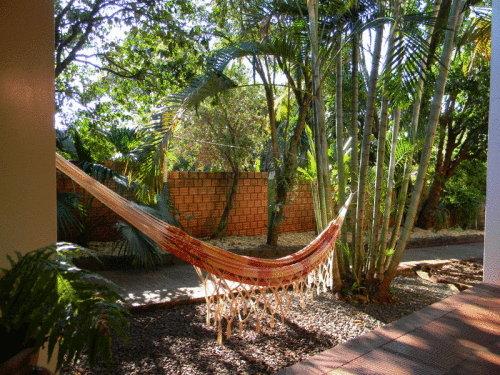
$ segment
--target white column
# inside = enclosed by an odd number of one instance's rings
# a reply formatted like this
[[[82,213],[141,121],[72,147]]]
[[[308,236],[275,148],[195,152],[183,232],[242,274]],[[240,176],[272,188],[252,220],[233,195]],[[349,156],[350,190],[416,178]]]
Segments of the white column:
[[[484,281],[490,283],[500,284],[500,1],[493,1],[492,45],[491,68],[490,91],[489,130],[488,131],[488,157],[487,180],[486,213],[484,260]]]

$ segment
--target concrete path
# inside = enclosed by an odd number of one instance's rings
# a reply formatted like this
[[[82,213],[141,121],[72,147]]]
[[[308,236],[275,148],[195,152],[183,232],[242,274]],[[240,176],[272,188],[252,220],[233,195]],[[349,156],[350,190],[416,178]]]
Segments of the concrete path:
[[[203,300],[205,292],[193,267],[188,265],[177,265],[163,268],[153,271],[140,271],[136,270],[118,271],[100,271],[100,274],[114,282],[122,289],[122,294],[127,303],[135,307],[160,303],[170,304],[183,302],[194,299]],[[421,248],[407,248],[403,262],[431,260],[482,258],[483,243],[464,244]]]
[[[413,248],[407,249],[403,257],[403,262],[414,261],[437,260],[456,259],[479,258],[483,258],[483,242],[477,243],[461,244],[431,247]]]

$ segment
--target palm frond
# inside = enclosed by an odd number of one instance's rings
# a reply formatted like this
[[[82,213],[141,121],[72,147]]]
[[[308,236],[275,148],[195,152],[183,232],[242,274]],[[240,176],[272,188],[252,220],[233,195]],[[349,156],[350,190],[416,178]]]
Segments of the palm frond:
[[[161,260],[161,253],[157,248],[154,242],[133,227],[123,222],[118,222],[115,227],[125,242],[124,246],[119,250],[119,255],[129,257],[133,267],[144,268],[151,268],[157,266]]]
[[[137,229],[124,222],[117,222],[116,228],[126,243],[120,250],[118,254],[130,257],[132,266],[143,268],[151,268],[160,264],[162,260],[161,256],[163,253],[154,242]],[[174,208],[169,197],[168,191],[164,189],[156,198],[157,203],[153,206],[139,205],[140,208],[150,214],[172,225],[179,225],[173,213]]]
[[[66,237],[75,234],[80,233],[83,228],[83,224],[81,218],[84,214],[84,208],[81,202],[80,195],[74,192],[57,192],[57,224],[59,233]]]
[[[410,14],[402,16],[401,20],[396,20],[394,45],[393,52],[387,59],[381,79],[384,94],[395,104],[401,106],[408,105],[413,97],[419,81],[426,78],[425,74],[427,70],[427,62],[432,59],[430,46],[426,38],[419,29],[421,24],[432,24],[433,18],[427,14]]]

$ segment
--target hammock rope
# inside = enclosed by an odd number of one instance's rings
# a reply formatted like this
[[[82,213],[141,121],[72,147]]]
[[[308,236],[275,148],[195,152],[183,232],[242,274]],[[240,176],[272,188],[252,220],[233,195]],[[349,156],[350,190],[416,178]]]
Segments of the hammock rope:
[[[276,314],[284,318],[290,307],[293,293],[297,293],[303,306],[305,290],[316,289],[317,293],[333,288],[333,273],[335,244],[352,198],[352,194],[340,210],[337,218],[330,223],[314,240],[302,249],[290,255],[276,259],[268,259],[239,255],[194,238],[178,228],[167,223],[144,211],[133,202],[129,201],[94,179],[69,161],[56,153],[56,167],[84,189],[126,221],[152,240],[163,250],[194,266],[205,289],[207,324],[214,326],[218,334],[218,341],[222,342],[223,333],[231,335],[234,321],[237,320],[239,328],[243,329],[250,316],[254,317],[257,332],[266,319],[273,328]]]

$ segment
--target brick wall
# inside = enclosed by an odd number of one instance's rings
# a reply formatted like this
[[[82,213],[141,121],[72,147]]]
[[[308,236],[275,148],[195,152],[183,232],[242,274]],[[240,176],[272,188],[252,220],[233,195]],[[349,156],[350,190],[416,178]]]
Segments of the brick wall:
[[[289,201],[284,210],[285,218],[279,229],[281,233],[294,232],[314,231],[316,229],[311,189],[310,184],[306,183],[299,183],[290,195]]]
[[[119,239],[119,235],[115,228],[116,222],[120,220],[119,216],[117,215],[98,200],[93,198],[68,177],[58,171],[57,174],[57,192],[75,192],[83,197],[84,207],[89,203],[90,205],[90,213],[89,226],[91,235],[90,240],[99,241],[111,241]],[[63,240],[72,241],[76,240],[76,234],[73,233],[66,236],[59,238],[59,240]],[[107,185],[115,191],[117,191],[114,183],[110,183]]]
[[[195,236],[202,237],[210,235],[217,226],[226,203],[226,199],[231,185],[231,173],[176,172],[171,172],[169,176],[169,184],[171,197],[178,211],[181,223],[185,230]],[[233,207],[229,217],[226,235],[245,235],[252,236],[266,233],[268,196],[267,189],[267,173],[242,172],[240,177]]]
[[[181,172],[170,172],[169,177],[169,185],[171,197],[177,211],[180,222],[186,231],[192,235],[199,237],[205,237],[211,234],[216,227],[224,208],[231,181],[231,175],[227,173]],[[268,218],[268,173],[241,172],[240,178],[234,204],[229,217],[226,235],[241,235],[252,236],[265,234],[267,230]],[[299,184],[291,194],[289,202],[285,207],[285,219],[279,228],[280,232],[298,232],[314,230],[315,226],[311,192],[308,184]],[[95,199],[93,199],[90,214],[90,220],[92,227],[90,240],[97,241],[104,241],[117,240],[119,236],[115,229],[114,224],[120,219],[112,211]],[[89,195],[76,185],[69,178],[58,172],[57,177],[57,187],[59,192],[68,191],[75,191],[83,195],[85,200],[90,199]],[[116,187],[111,184],[111,188],[116,191]],[[74,238],[64,238],[64,240],[74,240]]]

